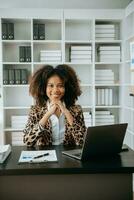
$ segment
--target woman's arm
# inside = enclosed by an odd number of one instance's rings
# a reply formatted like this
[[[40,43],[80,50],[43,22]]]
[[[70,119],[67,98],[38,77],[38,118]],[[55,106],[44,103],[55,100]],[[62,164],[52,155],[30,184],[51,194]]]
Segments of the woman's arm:
[[[72,138],[73,138],[76,145],[80,145],[80,147],[83,143],[83,139],[86,132],[86,129],[84,119],[83,112],[81,106],[77,105],[76,105],[72,107],[71,106],[70,113],[71,113],[73,117],[73,122],[71,126],[68,122],[67,120],[66,129],[66,135],[65,133],[66,138],[70,138],[67,136],[70,135],[71,132]],[[67,141],[66,141],[67,143],[69,142]]]
[[[23,129],[24,135],[23,140],[26,145],[29,146],[33,146],[38,142],[36,141],[40,141],[40,145],[49,145],[50,141],[50,137],[51,133],[50,125],[48,121],[48,119],[44,125],[43,123],[43,130],[39,123],[41,116],[41,110],[36,108],[36,106],[32,106],[30,110],[29,117],[28,116],[28,121],[24,130]]]

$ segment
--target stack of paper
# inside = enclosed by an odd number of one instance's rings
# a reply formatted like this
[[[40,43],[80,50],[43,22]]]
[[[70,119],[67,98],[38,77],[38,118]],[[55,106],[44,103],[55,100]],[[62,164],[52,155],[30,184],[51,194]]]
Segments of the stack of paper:
[[[10,153],[11,151],[11,147],[8,143],[8,145],[0,145],[0,163],[3,163],[6,159]]]
[[[115,38],[115,25],[113,24],[96,24],[95,27],[95,35],[96,39],[101,40],[114,40]]]
[[[19,159],[19,163],[39,163],[46,162],[57,161],[56,151],[54,150],[38,150],[36,151],[22,151]]]
[[[61,50],[41,50],[40,53],[40,62],[61,62],[62,58]]]

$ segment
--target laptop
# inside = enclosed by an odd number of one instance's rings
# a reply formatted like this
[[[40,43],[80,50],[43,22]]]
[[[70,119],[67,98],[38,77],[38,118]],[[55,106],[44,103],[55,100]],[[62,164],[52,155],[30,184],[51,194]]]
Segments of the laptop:
[[[121,124],[117,124],[98,126],[88,127],[87,132],[84,139],[84,143],[82,149],[76,149],[64,151],[62,152],[63,154],[79,160],[87,160],[92,157],[98,157],[103,156],[116,155],[122,151],[122,147],[128,123],[121,123]]]

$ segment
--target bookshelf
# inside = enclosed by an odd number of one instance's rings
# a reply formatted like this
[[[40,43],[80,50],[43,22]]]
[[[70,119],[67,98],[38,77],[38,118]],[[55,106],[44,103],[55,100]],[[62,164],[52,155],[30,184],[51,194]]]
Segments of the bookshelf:
[[[130,46],[131,44],[134,40],[134,29],[132,25],[134,22],[134,2],[132,1],[133,2],[129,4],[125,11],[125,16],[124,29],[125,29],[124,33],[125,43],[124,41],[125,49],[125,53],[124,51],[125,56],[124,63],[124,74],[123,78],[124,80],[123,85],[124,99],[123,106],[124,110],[123,108],[124,115],[123,113],[124,118],[125,119],[123,120],[128,122],[128,127],[126,137],[126,142],[133,150],[134,148],[134,96],[130,96],[131,90],[133,87],[134,89],[134,73],[132,69],[131,68],[131,57]]]
[[[12,23],[14,26],[14,35],[13,39],[0,39],[1,53],[1,64],[0,69],[1,79],[0,77],[1,85],[0,91],[2,95],[0,99],[1,110],[2,116],[0,121],[3,125],[1,129],[1,143],[11,143],[12,139],[12,132],[21,132],[23,128],[17,127],[19,128],[12,127],[12,116],[23,116],[27,115],[30,107],[34,103],[33,99],[29,96],[28,92],[29,84],[3,84],[4,72],[5,69],[9,70],[11,69],[18,70],[26,69],[29,76],[38,68],[45,64],[51,64],[54,66],[64,63],[70,65],[77,73],[81,82],[81,88],[83,92],[77,102],[82,106],[88,124],[95,125],[110,123],[115,123],[122,122],[122,114],[123,80],[122,81],[124,55],[123,34],[122,36],[124,14],[124,10],[98,10],[71,10],[27,9],[19,9],[16,14],[13,8],[11,13],[7,12],[3,9],[1,16],[1,36],[2,34],[2,23]],[[25,47],[30,47],[30,61],[26,61],[20,62],[20,46]],[[43,51],[49,53],[53,51],[59,56],[58,59],[44,57]],[[107,55],[105,52],[101,52],[101,48],[112,48],[111,52]],[[87,119],[87,113],[90,114],[90,123]],[[97,74],[100,69],[102,76],[98,76]],[[110,77],[110,79],[105,79],[106,75]],[[36,36],[40,32],[41,37]],[[106,118],[110,118],[107,121]]]

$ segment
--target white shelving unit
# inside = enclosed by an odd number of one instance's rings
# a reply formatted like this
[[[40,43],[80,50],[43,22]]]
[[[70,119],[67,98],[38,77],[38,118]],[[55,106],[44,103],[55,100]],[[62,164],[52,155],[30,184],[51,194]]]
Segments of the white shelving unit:
[[[134,29],[133,25],[134,21],[134,2],[133,0],[126,9],[125,18],[124,25],[125,23],[124,30],[125,46],[125,50],[124,55],[125,53],[124,68],[124,81],[123,85],[124,99],[123,105],[124,117],[124,121],[128,122],[128,127],[126,137],[126,142],[133,150],[134,148],[134,96],[130,96],[130,93],[131,87],[134,87],[131,82],[131,73],[132,73],[131,69],[130,50],[130,44],[133,40],[134,42]]]
[[[33,99],[29,96],[28,91],[29,85],[3,85],[3,70],[9,68],[27,69],[29,75],[44,64],[51,64],[54,66],[65,63],[71,66],[76,71],[81,82],[82,96],[78,99],[78,103],[82,105],[84,111],[92,113],[92,125],[96,125],[96,111],[109,111],[114,117],[114,124],[123,121],[121,116],[122,114],[122,100],[123,94],[122,89],[124,84],[122,73],[124,62],[124,49],[122,32],[123,28],[124,10],[63,10],[17,9],[17,13],[14,8],[11,12],[1,11],[1,22],[10,22],[14,23],[14,40],[0,40],[0,49],[1,53],[0,64],[0,72],[1,76],[0,81],[1,84],[0,93],[2,97],[0,98],[1,112],[2,113],[0,123],[2,128],[0,130],[0,143],[11,143],[11,132],[21,132],[23,129],[11,129],[11,116],[16,115],[27,115],[29,110],[30,105],[34,103]],[[117,62],[112,61],[110,62],[101,62],[98,53],[98,48],[101,46],[120,46],[121,52],[121,60]],[[71,46],[91,46],[91,61],[85,63],[85,61],[71,62],[70,57],[70,50]],[[95,36],[96,32],[96,25],[100,24],[114,25],[115,29],[115,34],[114,39],[105,39],[105,38],[97,40]],[[62,54],[62,58],[60,62],[40,62],[40,50],[61,50]],[[96,89],[112,89],[112,99],[113,101],[111,105],[107,105],[103,104],[99,105],[96,104]],[[95,82],[96,70],[111,70],[114,74],[114,83],[105,83],[99,84]],[[38,23],[45,24],[45,40],[33,40],[33,27],[34,23]],[[19,46],[31,46],[31,62],[19,62]],[[0,33],[2,33],[1,29]]]

